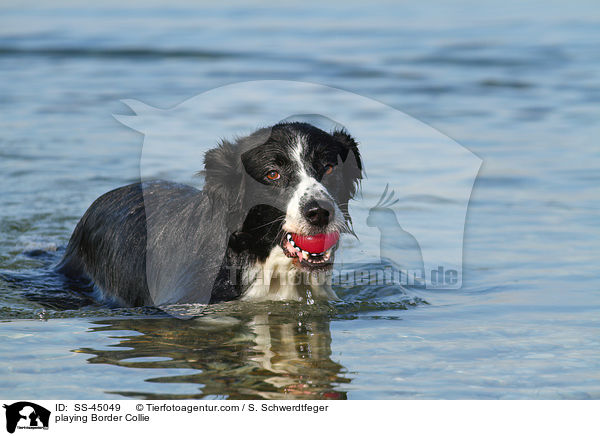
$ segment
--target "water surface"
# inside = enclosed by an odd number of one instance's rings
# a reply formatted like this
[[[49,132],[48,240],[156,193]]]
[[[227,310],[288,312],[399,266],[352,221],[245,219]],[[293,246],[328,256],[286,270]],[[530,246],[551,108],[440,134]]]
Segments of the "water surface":
[[[116,2],[87,8],[66,1],[33,10],[5,2],[0,13],[0,251],[0,396],[16,398],[324,398],[329,399],[470,398],[600,398],[599,182],[600,82],[600,11],[594,2],[527,2],[470,2],[366,5],[358,3],[245,6],[234,2],[213,7],[182,1],[165,6],[143,3],[126,6]],[[366,286],[341,291],[342,303],[327,305],[226,303],[212,308],[193,320],[173,319],[154,309],[111,309],[88,299],[50,273],[79,217],[99,194],[138,179],[142,136],[116,122],[110,114],[128,112],[118,100],[131,97],[165,109],[215,86],[256,79],[282,79],[320,83],[365,95],[408,113],[458,141],[484,160],[474,188],[465,227],[463,288],[459,290],[441,291]],[[385,167],[394,148],[376,152],[370,167]],[[434,199],[407,199],[404,209],[439,206]]]

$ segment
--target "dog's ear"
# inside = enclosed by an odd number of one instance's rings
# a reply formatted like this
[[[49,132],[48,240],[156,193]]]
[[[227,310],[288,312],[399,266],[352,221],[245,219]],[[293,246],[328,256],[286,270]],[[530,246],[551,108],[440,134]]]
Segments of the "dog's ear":
[[[245,172],[242,167],[241,160],[237,146],[227,141],[223,141],[219,146],[206,152],[204,160],[205,166],[205,185],[203,189],[217,202],[222,202],[218,207],[225,207],[229,212],[227,225],[230,231],[237,231],[243,222],[244,208]]]
[[[363,166],[361,156],[358,147],[358,142],[343,129],[339,129],[332,132],[332,136],[345,146],[346,150],[346,153],[341,155],[341,157],[343,168],[342,168],[345,180],[352,182],[354,188],[351,196],[353,196],[362,178],[362,174]]]
[[[362,171],[362,163],[360,153],[358,148],[358,144],[355,139],[351,136],[343,129],[340,129],[333,131],[332,136],[345,146],[348,151],[354,155],[354,160],[349,162],[354,164],[355,168],[358,169],[359,173]],[[343,161],[346,162],[348,156],[342,156]]]
[[[332,132],[332,136],[343,145],[345,149],[338,158],[338,166],[341,170],[343,177],[345,189],[342,192],[340,198],[341,202],[340,207],[347,223],[348,223],[350,231],[353,235],[352,226],[352,220],[349,213],[348,204],[349,200],[354,197],[360,186],[360,181],[362,178],[362,171],[363,167],[357,141],[344,130],[340,129]]]
[[[233,144],[224,140],[219,146],[206,152],[204,160],[205,171],[203,173],[205,176],[205,189],[210,192],[217,191],[216,193],[222,195],[228,191],[222,191],[223,188],[230,188],[234,185],[234,181],[238,179],[239,164],[238,163],[239,159]]]

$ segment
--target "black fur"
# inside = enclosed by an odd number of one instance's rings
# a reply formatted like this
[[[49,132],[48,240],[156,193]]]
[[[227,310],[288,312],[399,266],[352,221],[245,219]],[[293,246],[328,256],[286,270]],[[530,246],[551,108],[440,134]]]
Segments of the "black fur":
[[[256,132],[234,142],[225,141],[205,154],[205,184],[203,192],[188,186],[162,181],[138,183],[113,190],[99,197],[85,213],[74,230],[64,257],[57,268],[68,277],[91,279],[105,296],[127,306],[156,305],[180,303],[211,303],[239,298],[243,291],[239,275],[257,261],[264,261],[272,249],[280,243],[286,208],[297,180],[294,161],[288,156],[298,134],[306,138],[309,145],[302,156],[313,177],[322,182],[338,203],[346,221],[350,221],[347,204],[356,191],[362,167],[357,144],[347,132],[339,131],[329,134],[307,123],[282,123]],[[265,172],[276,166],[284,177],[274,183],[265,177]],[[324,178],[324,163],[336,164],[341,169]]]

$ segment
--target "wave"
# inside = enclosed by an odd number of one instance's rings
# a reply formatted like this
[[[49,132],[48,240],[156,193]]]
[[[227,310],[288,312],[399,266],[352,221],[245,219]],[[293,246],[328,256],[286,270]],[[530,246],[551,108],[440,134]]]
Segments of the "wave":
[[[81,58],[146,58],[150,59],[161,58],[180,58],[203,59],[213,59],[237,57],[243,56],[240,54],[221,51],[217,51],[194,49],[164,49],[136,47],[106,48],[74,47],[36,47],[30,48],[0,47],[0,56],[35,56]]]

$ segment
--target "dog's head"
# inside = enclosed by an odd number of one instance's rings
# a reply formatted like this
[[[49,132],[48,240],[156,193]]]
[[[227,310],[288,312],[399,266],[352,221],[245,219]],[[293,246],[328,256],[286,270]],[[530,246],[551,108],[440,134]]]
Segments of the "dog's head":
[[[362,171],[362,165],[356,141],[343,130],[328,133],[306,123],[281,123],[270,128],[262,129],[233,143],[225,141],[217,148],[208,152],[205,157],[206,183],[205,189],[223,200],[231,211],[228,226],[232,234],[229,245],[236,251],[246,250],[264,260],[277,246],[299,269],[310,271],[331,268],[334,253],[341,232],[351,232],[351,219],[348,212],[348,202],[356,192]]]

